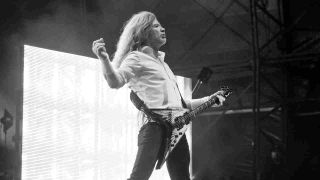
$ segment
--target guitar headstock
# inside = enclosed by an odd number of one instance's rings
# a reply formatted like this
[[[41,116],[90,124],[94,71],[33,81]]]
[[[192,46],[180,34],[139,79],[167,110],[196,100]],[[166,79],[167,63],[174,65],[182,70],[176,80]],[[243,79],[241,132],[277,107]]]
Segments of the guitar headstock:
[[[232,89],[231,89],[227,86],[221,86],[220,89],[221,92],[222,90],[222,94],[221,95],[225,97],[225,98],[229,96],[231,93],[232,95]]]

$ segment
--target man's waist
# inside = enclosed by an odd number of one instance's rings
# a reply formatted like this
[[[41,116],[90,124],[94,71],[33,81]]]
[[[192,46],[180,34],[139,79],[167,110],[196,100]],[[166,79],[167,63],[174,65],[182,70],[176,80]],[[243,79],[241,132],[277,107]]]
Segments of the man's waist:
[[[161,116],[154,117],[144,116],[144,118],[143,118],[145,122],[145,123],[150,122],[156,122],[168,119],[168,118],[172,117],[173,114],[183,111],[185,111],[185,109],[181,107],[175,107],[173,108],[154,108],[150,109],[152,112],[158,115],[160,115]]]

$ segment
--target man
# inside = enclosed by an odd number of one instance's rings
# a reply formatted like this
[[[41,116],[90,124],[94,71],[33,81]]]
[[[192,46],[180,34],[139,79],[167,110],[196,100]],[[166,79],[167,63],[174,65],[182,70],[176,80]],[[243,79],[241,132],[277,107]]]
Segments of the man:
[[[159,50],[166,42],[166,37],[165,30],[158,21],[155,15],[150,12],[143,11],[133,15],[127,22],[119,39],[112,63],[105,49],[105,44],[102,38],[93,42],[92,49],[95,55],[101,60],[105,79],[111,88],[119,88],[126,84],[132,90],[146,103],[147,107],[162,115],[173,112],[177,109],[185,108],[192,109],[205,102],[209,97],[184,101],[180,94],[176,81],[175,76],[169,67],[164,61],[165,54]],[[142,117],[143,125],[140,129],[138,137],[138,150],[135,163],[129,180],[147,180],[151,175],[155,165],[161,144],[163,135],[162,126],[153,119]],[[169,174],[172,180],[186,180],[190,179],[189,170],[190,155],[187,141],[184,135],[179,142],[166,161]],[[219,105],[223,104],[225,98],[217,93],[213,94],[219,99]]]

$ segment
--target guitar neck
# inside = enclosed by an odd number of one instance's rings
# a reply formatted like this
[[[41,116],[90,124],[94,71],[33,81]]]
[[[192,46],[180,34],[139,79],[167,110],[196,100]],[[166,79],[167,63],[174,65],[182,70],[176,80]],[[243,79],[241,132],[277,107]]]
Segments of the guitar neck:
[[[204,111],[208,108],[210,107],[218,101],[218,98],[214,96],[212,97],[207,101],[196,108],[188,113],[184,115],[184,118],[188,120],[192,120],[196,115]]]

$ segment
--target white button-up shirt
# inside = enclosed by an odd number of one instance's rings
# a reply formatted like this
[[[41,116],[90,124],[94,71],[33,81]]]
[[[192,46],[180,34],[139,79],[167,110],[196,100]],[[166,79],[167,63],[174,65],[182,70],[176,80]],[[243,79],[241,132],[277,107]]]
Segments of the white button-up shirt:
[[[159,52],[159,57],[156,59],[142,52],[136,51],[132,51],[124,60],[118,70],[121,76],[122,81],[128,84],[129,88],[136,92],[139,97],[144,101],[148,108],[153,109],[167,109],[182,108],[182,104],[181,97],[179,90],[177,86],[176,78],[172,71],[164,60],[165,52]]]

